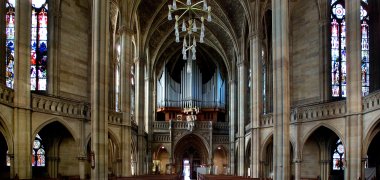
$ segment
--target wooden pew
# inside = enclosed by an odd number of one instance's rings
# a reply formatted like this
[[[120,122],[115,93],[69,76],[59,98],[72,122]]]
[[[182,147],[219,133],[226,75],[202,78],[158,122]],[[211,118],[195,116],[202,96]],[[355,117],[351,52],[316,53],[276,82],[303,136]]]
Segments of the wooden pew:
[[[113,177],[112,180],[180,180],[180,177],[177,175],[138,175],[140,176],[123,177]]]
[[[272,180],[268,178],[254,178],[238,176],[224,175],[216,175],[202,174],[198,174],[198,176],[199,180]]]

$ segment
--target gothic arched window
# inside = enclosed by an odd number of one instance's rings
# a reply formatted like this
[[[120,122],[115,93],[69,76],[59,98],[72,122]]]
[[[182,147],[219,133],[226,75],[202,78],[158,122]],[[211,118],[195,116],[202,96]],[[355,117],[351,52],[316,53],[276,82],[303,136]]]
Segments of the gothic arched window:
[[[346,33],[345,10],[345,5],[344,0],[332,0],[331,3],[331,74],[332,96],[335,97],[346,97],[347,94],[346,89],[347,80],[346,61]],[[361,2],[361,12],[360,16],[361,20],[361,27],[362,39],[361,43],[362,59],[362,95],[364,96],[369,93],[369,52],[369,29],[368,24],[369,18],[367,8],[368,5],[366,0]]]
[[[47,0],[32,0],[32,13],[31,36],[31,71],[30,69],[31,77],[31,90],[36,91],[46,91],[47,87],[47,72],[48,50],[48,5]]]
[[[115,111],[120,111],[120,99],[121,101],[120,94],[120,74],[121,76],[120,67],[120,50],[121,52],[120,46],[121,45],[117,44],[116,49],[116,54],[115,71]]]
[[[368,8],[368,4],[367,0],[363,0],[361,4],[360,14],[361,24],[361,52],[362,62],[361,67],[362,71],[361,75],[362,79],[362,95],[364,96],[369,94],[369,87],[370,85],[369,81],[370,75],[369,68],[370,64],[369,63],[369,21]]]
[[[335,170],[344,170],[344,147],[340,139],[339,139],[333,147],[335,147],[333,152],[332,153],[332,169]]]
[[[15,0],[8,0],[6,3],[6,56],[5,63],[6,73],[5,71],[6,86],[13,89],[14,79],[14,51],[15,47],[14,43],[15,33]]]
[[[32,166],[43,167],[45,166],[45,152],[44,148],[42,144],[42,140],[40,136],[37,134],[33,143],[32,154]]]

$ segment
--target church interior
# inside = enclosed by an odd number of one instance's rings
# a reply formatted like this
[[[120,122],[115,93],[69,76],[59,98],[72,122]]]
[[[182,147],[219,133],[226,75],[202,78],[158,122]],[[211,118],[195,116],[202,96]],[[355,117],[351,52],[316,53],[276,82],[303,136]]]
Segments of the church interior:
[[[286,180],[309,180],[378,179],[380,172],[380,3],[376,0],[146,0],[0,0],[0,120],[0,179],[152,179],[160,177],[172,177],[179,179],[215,179],[219,177]]]

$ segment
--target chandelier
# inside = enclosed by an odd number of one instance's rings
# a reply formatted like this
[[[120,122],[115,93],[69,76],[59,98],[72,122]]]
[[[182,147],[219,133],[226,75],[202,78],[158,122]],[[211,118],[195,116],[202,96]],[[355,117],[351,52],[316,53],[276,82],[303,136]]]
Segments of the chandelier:
[[[182,54],[184,60],[196,60],[196,46],[197,42],[196,38],[194,34],[199,32],[199,38],[198,42],[203,43],[205,35],[205,29],[204,22],[205,18],[203,15],[207,14],[207,21],[211,22],[211,7],[207,5],[207,0],[202,0],[194,3],[190,0],[186,0],[186,3],[179,0],[173,0],[172,4],[168,5],[169,10],[168,15],[168,20],[171,21],[172,19],[172,14],[174,14],[175,20],[175,25],[174,29],[175,33],[175,40],[177,43],[180,42],[180,33],[185,33],[183,36],[183,41]],[[198,28],[197,23],[197,18],[201,23],[200,28]],[[181,32],[179,30],[179,25],[181,22]]]

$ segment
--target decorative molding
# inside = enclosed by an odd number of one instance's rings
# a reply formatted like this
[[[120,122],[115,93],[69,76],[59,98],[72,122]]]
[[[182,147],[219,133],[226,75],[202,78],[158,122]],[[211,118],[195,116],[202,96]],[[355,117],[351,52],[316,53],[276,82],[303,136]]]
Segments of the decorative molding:
[[[337,102],[321,103],[296,107],[292,109],[291,116],[291,122],[295,122],[310,121],[316,120],[329,119],[341,117],[345,116],[347,111],[346,108],[346,101],[335,101]]]
[[[229,144],[229,135],[213,135],[213,144]]]
[[[163,142],[170,143],[171,141],[170,135],[168,134],[153,134],[153,141],[156,142]]]
[[[14,104],[14,93],[13,89],[11,89],[7,87],[4,85],[0,85],[0,103],[10,106],[13,106]]]
[[[90,105],[84,102],[76,101],[74,100],[61,98],[52,96],[42,95],[32,93],[32,102],[31,106],[33,111],[57,115],[74,118],[85,119],[90,119]]]
[[[261,115],[260,122],[260,126],[264,127],[268,127],[273,126],[273,114],[271,113],[267,113],[269,114],[265,114]]]
[[[123,114],[119,112],[109,111],[108,114],[108,123],[110,124],[114,124],[121,125],[123,121],[123,116],[122,116]]]
[[[369,95],[364,97],[362,104],[363,102],[362,108],[364,113],[365,113],[380,109],[380,90],[374,92],[369,94]]]
[[[132,29],[127,27],[128,26],[122,25],[124,26],[120,26],[118,30],[116,31],[120,34],[126,33],[128,35],[135,35],[136,33],[136,31]]]

